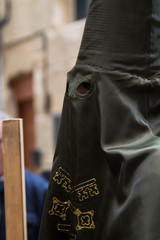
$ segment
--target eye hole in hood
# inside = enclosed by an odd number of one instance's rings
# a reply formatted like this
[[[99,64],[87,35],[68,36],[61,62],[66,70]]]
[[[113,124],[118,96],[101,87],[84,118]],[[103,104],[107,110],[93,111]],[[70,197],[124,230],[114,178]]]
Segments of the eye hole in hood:
[[[74,91],[73,89],[75,97],[75,98],[80,99],[85,99],[89,97],[94,93],[95,87],[95,83],[93,81],[89,80],[83,81],[82,79],[82,81],[78,83],[74,86]]]
[[[96,86],[95,75],[92,73],[86,73],[85,69],[77,71],[77,69],[74,69],[68,73],[67,84],[66,93],[69,98],[80,99],[82,100],[87,98],[91,96],[95,92]]]
[[[88,82],[81,82],[83,83],[79,84],[76,90],[77,94],[82,96],[83,95],[84,96],[90,93],[90,92],[92,88],[91,84]]]

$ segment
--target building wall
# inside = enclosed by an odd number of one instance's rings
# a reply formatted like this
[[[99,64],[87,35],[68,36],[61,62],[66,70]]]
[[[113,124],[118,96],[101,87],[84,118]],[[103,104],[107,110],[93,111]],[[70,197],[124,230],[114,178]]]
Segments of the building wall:
[[[40,170],[46,170],[51,168],[55,146],[55,137],[54,117],[61,113],[66,83],[67,72],[74,66],[79,49],[85,20],[74,22],[72,21],[74,17],[73,8],[73,0],[37,0],[33,1],[29,0],[14,0],[11,21],[4,29],[3,36],[4,47],[3,54],[4,67],[3,69],[5,82],[4,107],[5,111],[16,117],[18,116],[16,102],[13,90],[10,86],[11,81],[21,74],[32,73],[33,79],[34,107],[35,117],[34,116],[35,128],[35,135],[36,149],[39,149],[42,155]]]
[[[64,96],[65,88],[66,88],[67,72],[71,70],[75,64],[79,49],[81,41],[83,31],[84,27],[84,20],[74,22],[70,24],[66,25],[62,28],[56,31],[51,38],[49,38],[49,46],[48,56],[49,66],[48,89],[49,93],[52,97],[52,101],[53,105],[51,107],[51,111],[55,113],[58,113],[62,107],[63,100],[62,96]]]
[[[68,23],[73,21],[74,17],[74,0],[18,0],[11,0],[11,19],[4,29],[3,35],[3,39],[5,44],[12,43],[16,41],[32,35],[39,31],[41,31],[50,26],[60,26]]]

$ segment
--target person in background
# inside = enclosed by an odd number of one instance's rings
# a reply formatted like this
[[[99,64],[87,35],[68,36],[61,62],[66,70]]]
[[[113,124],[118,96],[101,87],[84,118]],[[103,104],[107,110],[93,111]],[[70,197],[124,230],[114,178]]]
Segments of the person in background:
[[[50,170],[45,170],[47,171],[43,171],[41,174],[41,176],[49,182],[50,178],[50,172],[51,174]]]
[[[26,193],[27,217],[27,222],[28,240],[38,240],[38,237],[41,219],[43,208],[46,192],[48,188],[48,182],[43,178],[35,174],[30,172],[29,170],[25,169],[25,173]],[[4,240],[6,239],[5,234],[5,216],[4,195],[4,184],[3,169],[3,165],[2,144],[2,120],[8,119],[11,118],[9,115],[3,112],[0,112],[0,240]]]

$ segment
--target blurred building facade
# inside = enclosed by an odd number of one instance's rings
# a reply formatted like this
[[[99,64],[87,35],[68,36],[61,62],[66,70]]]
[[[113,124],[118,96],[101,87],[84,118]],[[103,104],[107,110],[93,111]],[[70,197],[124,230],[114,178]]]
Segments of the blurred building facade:
[[[84,27],[85,19],[81,19],[85,16],[90,0],[11,0],[11,15],[10,20],[5,26],[2,31],[3,49],[3,76],[4,80],[3,93],[4,103],[3,110],[15,117],[22,117],[24,120],[24,131],[25,161],[26,167],[34,171],[36,165],[42,170],[47,170],[51,168],[57,133],[63,101],[66,83],[67,72],[74,66],[80,45]]]

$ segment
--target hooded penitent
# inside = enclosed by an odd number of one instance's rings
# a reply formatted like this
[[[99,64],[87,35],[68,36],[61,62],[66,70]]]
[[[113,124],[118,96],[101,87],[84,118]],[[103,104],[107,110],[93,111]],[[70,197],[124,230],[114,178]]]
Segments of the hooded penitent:
[[[76,65],[68,74],[68,78],[61,123],[48,193],[46,199],[39,240],[152,240],[160,240],[160,80],[159,76],[160,68],[160,0],[92,0],[90,6],[83,38]]]

